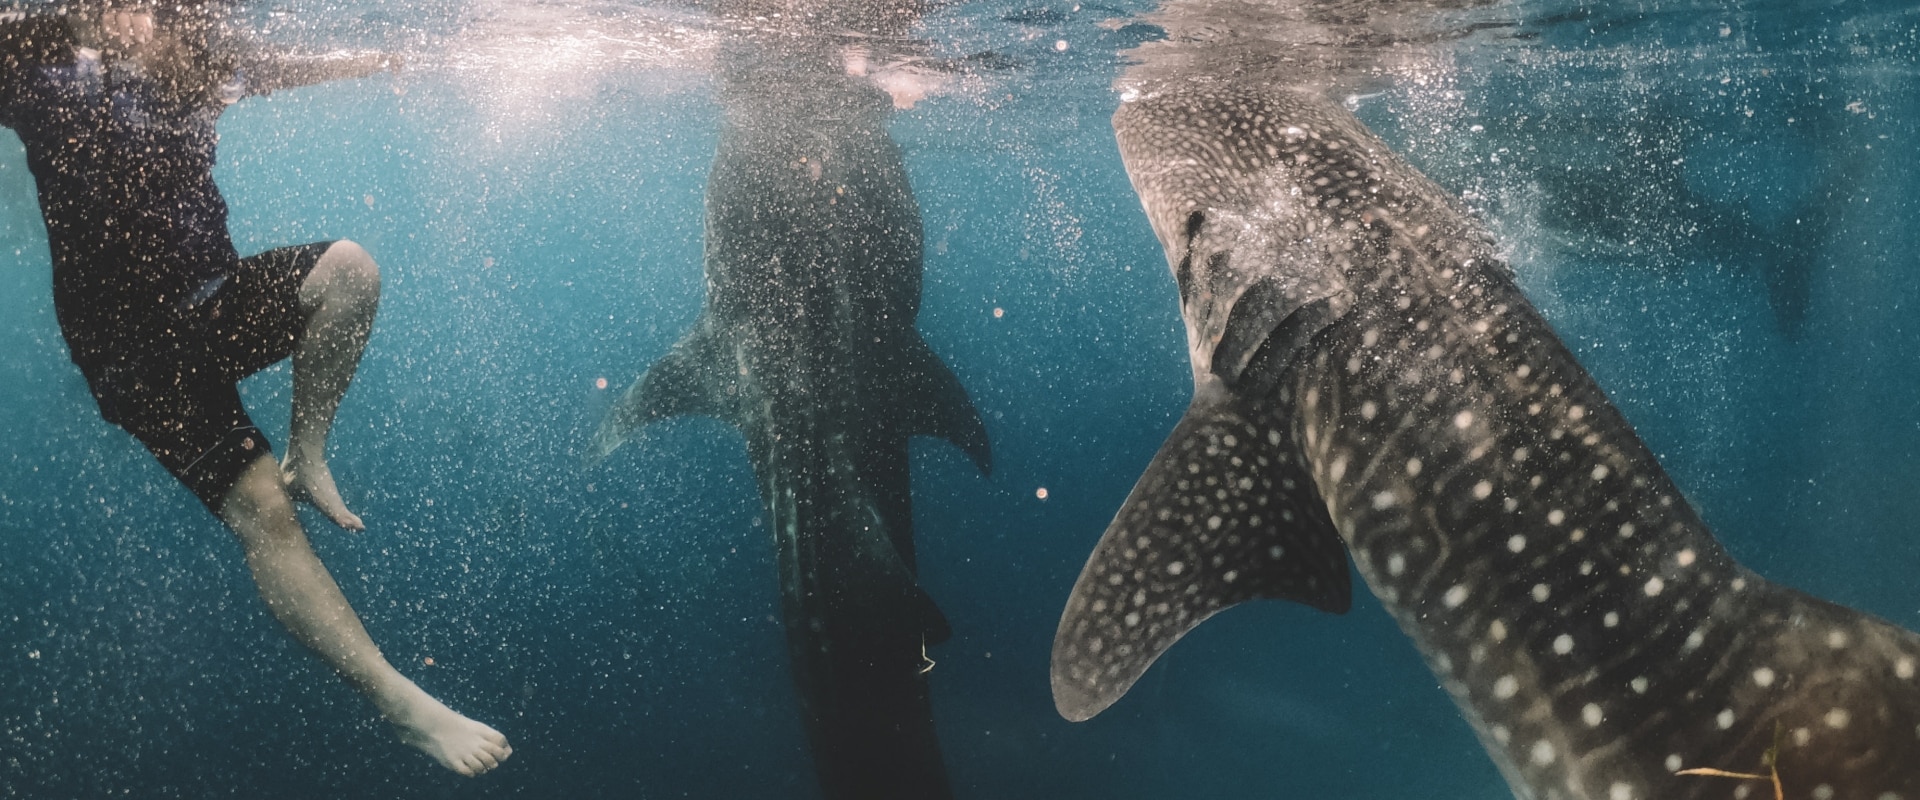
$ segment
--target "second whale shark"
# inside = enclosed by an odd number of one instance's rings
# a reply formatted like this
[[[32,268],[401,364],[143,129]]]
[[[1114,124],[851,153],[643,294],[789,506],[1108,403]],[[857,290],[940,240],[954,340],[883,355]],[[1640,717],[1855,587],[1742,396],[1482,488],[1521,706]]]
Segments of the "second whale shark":
[[[1717,542],[1632,428],[1518,289],[1490,240],[1451,196],[1401,159],[1342,107],[1310,92],[1177,82],[1124,105],[1113,118],[1122,157],[1177,279],[1196,387],[1193,402],[1096,547],[1071,594],[1054,642],[1051,683],[1060,713],[1086,720],[1114,702],[1182,635],[1216,612],[1255,598],[1285,598],[1337,613],[1349,607],[1349,557],[1467,718],[1517,797],[1565,800],[1783,797],[1840,800],[1920,799],[1920,636],[1874,617],[1771,583],[1736,563]]]
[[[892,101],[868,81],[847,75],[838,48],[745,40],[728,44],[721,54],[719,95],[726,114],[707,189],[704,267],[709,295],[696,327],[623,394],[596,435],[592,455],[602,459],[652,422],[689,413],[722,419],[741,429],[773,534],[789,654],[822,792],[830,800],[938,800],[951,795],[931,713],[925,648],[948,637],[947,622],[916,580],[908,452],[909,437],[926,434],[956,443],[987,473],[992,461],[985,427],[956,376],[936,357],[915,326],[921,294],[923,229],[900,151],[885,129]]]

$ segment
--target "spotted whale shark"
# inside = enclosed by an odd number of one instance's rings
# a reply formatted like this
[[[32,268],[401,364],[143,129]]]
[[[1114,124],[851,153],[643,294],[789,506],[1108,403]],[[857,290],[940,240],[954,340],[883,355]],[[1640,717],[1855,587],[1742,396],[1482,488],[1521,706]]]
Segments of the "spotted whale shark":
[[[923,267],[921,221],[899,148],[885,130],[891,100],[867,81],[847,75],[833,50],[734,42],[721,50],[719,93],[725,116],[706,194],[705,307],[694,328],[620,397],[595,436],[592,457],[604,458],[652,423],[675,416],[702,415],[726,421],[741,429],[773,535],[790,663],[823,796],[832,800],[938,800],[951,794],[930,708],[927,648],[949,636],[947,621],[916,579],[908,452],[910,436],[934,436],[962,447],[984,474],[992,467],[986,429],[963,387],[916,330]]]
[[[1490,239],[1456,200],[1396,155],[1344,108],[1306,91],[1190,85],[1148,93],[1119,109],[1113,121],[1126,167],[1176,277],[1195,381],[1194,400],[1103,535],[1071,592],[1052,650],[1052,690],[1061,715],[1083,721],[1113,704],[1169,646],[1203,620],[1242,601],[1275,597],[1338,613],[1350,607],[1349,559],[1452,697],[1517,797],[1550,800],[1774,797],[1827,799],[1920,799],[1920,636],[1879,619],[1767,581],[1730,558],[1616,408],[1523,295]]]

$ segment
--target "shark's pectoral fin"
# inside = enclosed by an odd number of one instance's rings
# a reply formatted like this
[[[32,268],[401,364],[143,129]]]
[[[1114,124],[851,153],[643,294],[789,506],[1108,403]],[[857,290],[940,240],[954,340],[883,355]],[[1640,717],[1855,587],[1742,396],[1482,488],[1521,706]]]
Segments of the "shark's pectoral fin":
[[[738,368],[726,341],[703,318],[701,323],[628,388],[611,409],[594,436],[589,455],[589,463],[598,463],[652,422],[683,415],[711,416],[737,424]]]
[[[1160,450],[1095,549],[1074,588],[1057,632],[1052,655],[1051,679],[1056,706],[1064,717],[1077,721],[1092,717],[1121,697],[1160,654],[1201,621],[1230,606],[1256,598],[1284,598],[1339,614],[1349,607],[1351,586],[1344,547],[1309,476],[1303,470],[1298,446],[1277,418],[1260,413],[1216,390],[1202,393]]]
[[[957,377],[934,353],[917,331],[910,330],[900,336],[902,340],[899,369],[893,374],[898,383],[881,396],[898,405],[906,418],[906,429],[910,434],[931,436],[946,440],[962,449],[973,461],[982,474],[991,475],[992,457],[986,429],[980,416]]]

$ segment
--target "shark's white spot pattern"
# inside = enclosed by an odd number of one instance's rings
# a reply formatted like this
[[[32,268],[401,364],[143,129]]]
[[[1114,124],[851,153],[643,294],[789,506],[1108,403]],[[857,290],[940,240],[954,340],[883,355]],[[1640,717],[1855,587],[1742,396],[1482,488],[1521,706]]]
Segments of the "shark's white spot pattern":
[[[1495,697],[1502,700],[1510,699],[1517,694],[1518,686],[1517,680],[1511,675],[1503,675],[1494,682],[1493,691]]]
[[[1823,717],[1823,722],[1829,727],[1837,730],[1844,729],[1850,724],[1851,717],[1850,712],[1843,708],[1836,707],[1829,710]]]
[[[1770,687],[1774,682],[1776,677],[1775,673],[1771,668],[1765,667],[1756,668],[1752,673],[1753,683],[1762,688]]]
[[[1551,594],[1551,589],[1546,583],[1539,583],[1534,586],[1531,591],[1531,595],[1536,602],[1546,602],[1549,598]]]
[[[1660,595],[1665,587],[1665,583],[1658,575],[1647,581],[1643,588],[1644,593],[1649,597],[1656,597]]]
[[[1555,653],[1561,655],[1566,655],[1572,652],[1574,645],[1573,638],[1568,634],[1561,634],[1553,640],[1552,647]]]
[[[1668,772],[1677,772],[1685,765],[1681,755],[1674,753],[1667,756],[1664,766]]]
[[[1517,554],[1525,550],[1527,542],[1525,536],[1516,534],[1508,539],[1507,546],[1510,551]]]
[[[1608,796],[1609,800],[1635,800],[1634,790],[1630,785],[1623,782],[1615,782],[1609,787]]]
[[[1613,611],[1609,611],[1603,617],[1602,623],[1605,628],[1614,628],[1620,623],[1620,617],[1618,613]]]
[[[1582,718],[1584,723],[1589,727],[1598,727],[1604,720],[1604,714],[1602,709],[1596,703],[1586,703],[1582,709]]]
[[[1915,675],[1915,658],[1903,656],[1897,659],[1895,663],[1895,672],[1896,676],[1902,679],[1912,679]]]
[[[1442,598],[1442,602],[1448,608],[1456,608],[1462,604],[1468,597],[1468,591],[1466,587],[1462,585],[1454,585],[1445,592]]]
[[[1544,767],[1552,764],[1557,754],[1551,743],[1545,740],[1538,740],[1533,745],[1530,752],[1531,761],[1538,766]]]
[[[1407,477],[1413,477],[1417,476],[1421,473],[1423,466],[1421,459],[1417,458],[1410,458],[1406,463],[1405,470]]]
[[[1644,675],[1633,679],[1629,682],[1629,686],[1635,693],[1644,695],[1648,688],[1649,684],[1648,680]]]
[[[1730,729],[1736,720],[1736,714],[1730,709],[1722,709],[1716,716],[1715,721],[1718,728],[1722,730]]]
[[[1453,423],[1456,428],[1463,430],[1472,426],[1475,418],[1471,411],[1464,410],[1457,413],[1453,419]]]

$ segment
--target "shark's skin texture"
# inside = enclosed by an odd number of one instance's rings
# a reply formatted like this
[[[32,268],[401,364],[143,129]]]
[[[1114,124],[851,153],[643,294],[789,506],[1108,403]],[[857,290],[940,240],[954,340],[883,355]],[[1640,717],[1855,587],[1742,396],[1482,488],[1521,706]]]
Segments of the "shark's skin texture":
[[[742,430],[773,534],[789,653],[823,795],[830,800],[935,800],[951,797],[929,702],[926,647],[947,637],[946,621],[916,582],[908,456],[910,435],[943,437],[964,449],[984,474],[992,467],[985,427],[958,380],[934,355],[915,328],[921,286],[923,230],[899,150],[885,130],[889,99],[868,83],[844,75],[830,52],[782,52],[738,43],[725,52],[720,90],[726,116],[707,191],[704,266],[709,297],[696,327],[624,394],[595,437],[594,456],[602,459],[653,421],[686,413],[726,419]]]
[[[1771,798],[1768,783],[1674,774],[1698,767],[1767,775],[1763,757],[1779,736],[1778,774],[1787,798],[1872,800],[1920,797],[1920,636],[1876,618],[1770,583],[1731,560],[1621,415],[1518,289],[1489,240],[1454,200],[1394,154],[1345,109],[1314,94],[1227,86],[1166,89],[1122,107],[1113,119],[1125,162],[1179,283],[1196,381],[1195,401],[1099,543],[1072,592],[1053,647],[1052,678],[1057,708],[1071,720],[1087,719],[1117,700],[1165,648],[1209,615],[1249,598],[1282,597],[1338,612],[1349,603],[1345,551],[1471,723],[1518,798],[1575,799]]]

